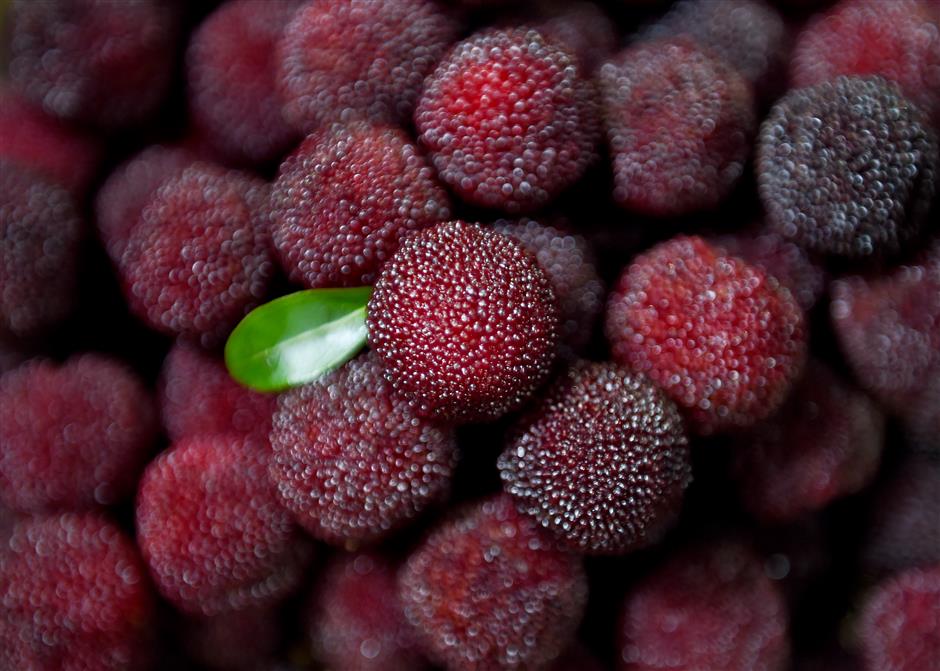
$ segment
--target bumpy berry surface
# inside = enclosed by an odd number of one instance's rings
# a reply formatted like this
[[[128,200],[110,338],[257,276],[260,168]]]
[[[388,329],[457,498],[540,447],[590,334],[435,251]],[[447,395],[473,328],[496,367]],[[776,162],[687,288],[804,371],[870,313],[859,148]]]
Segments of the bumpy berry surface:
[[[789,35],[784,17],[770,4],[762,0],[680,0],[658,21],[641,32],[641,37],[648,38],[689,37],[707,51],[735,68],[756,88],[765,93],[770,93],[775,81],[779,79],[788,53]]]
[[[107,178],[97,193],[95,201],[95,212],[98,234],[111,259],[117,263],[123,254],[132,230],[138,225],[144,207],[159,187],[172,176],[196,161],[196,156],[185,148],[153,145],[135,155],[117,167]]]
[[[841,77],[832,82],[791,91],[774,105],[761,127],[757,152],[757,173],[760,195],[773,230],[815,252],[858,258],[896,253],[918,233],[930,205],[938,163],[937,142],[924,115],[890,84],[881,78]]]
[[[34,671],[120,671],[146,668],[150,652],[150,631],[153,626],[153,599],[147,583],[146,572],[132,541],[110,522],[98,515],[66,513],[55,515],[23,518],[14,526],[11,538],[0,554],[0,668]]]
[[[737,541],[716,541],[707,545],[688,549],[674,557],[640,582],[626,597],[621,627],[621,659],[619,668],[625,671],[696,671],[702,669],[713,671],[784,671],[789,654],[786,604],[776,585],[765,575],[762,560],[749,547]]]
[[[369,342],[381,360],[395,389],[418,403],[420,413],[460,421],[492,419],[520,406],[548,376],[558,341],[558,313],[553,288],[535,258],[509,237],[464,222],[447,222],[408,236],[381,274],[368,307]]]
[[[272,237],[283,265],[292,279],[311,287],[372,285],[380,268],[397,249],[401,237],[408,233],[449,219],[450,212],[447,194],[438,184],[431,167],[403,131],[388,126],[354,123],[346,125],[338,124],[310,135],[283,163],[272,191]]]
[[[186,56],[190,106],[195,122],[215,149],[230,160],[240,163],[259,164],[278,158],[289,146],[294,138],[294,132],[283,117],[275,80],[277,68],[276,47],[285,26],[300,5],[300,0],[237,0],[219,7],[200,25],[191,38]]]
[[[831,314],[833,327],[845,356],[860,384],[872,393],[887,407],[902,414],[923,395],[925,383],[924,375],[940,364],[940,258],[922,264],[903,266],[884,276],[871,279],[856,276],[835,281],[831,286]]]
[[[267,442],[273,412],[276,405],[276,396],[258,393],[240,385],[231,378],[221,358],[184,342],[178,342],[172,347],[165,360],[162,368],[159,400],[164,427],[171,442],[187,436],[221,433],[253,434]]]
[[[28,167],[43,173],[49,179],[66,188],[78,198],[82,197],[95,176],[101,157],[101,148],[92,137],[57,120],[10,91],[0,89],[0,158]]]
[[[261,606],[226,612],[207,617],[195,616],[184,618],[180,625],[186,648],[192,658],[209,669],[221,671],[260,671],[269,667],[264,664],[275,658],[283,631],[277,606]]]
[[[534,518],[573,551],[595,554],[624,553],[656,542],[677,518],[684,490],[692,479],[688,443],[678,408],[650,380],[616,364],[580,363],[573,365],[517,429],[517,436],[509,442],[498,463],[505,490],[512,495],[520,511]]]
[[[74,304],[83,226],[71,197],[65,189],[54,184],[38,173],[0,159],[0,332],[17,337],[29,337],[45,330],[68,315]]]
[[[803,367],[807,336],[802,312],[790,293],[762,271],[705,243],[701,238],[680,236],[657,246],[636,258],[621,276],[608,302],[606,330],[615,360],[649,376],[684,410],[693,430],[702,433],[747,426],[770,415],[780,406]]]
[[[594,255],[588,242],[581,236],[554,226],[540,224],[530,219],[522,219],[514,222],[502,220],[495,223],[494,230],[515,239],[528,251],[534,255],[553,286],[558,301],[560,341],[560,352],[567,357],[584,349],[590,341],[594,327],[603,308],[604,294],[604,285],[597,272]]]
[[[453,431],[416,416],[406,401],[396,396],[374,356],[368,355],[348,363],[322,380],[289,391],[280,396],[270,438],[275,453],[270,472],[284,505],[292,511],[297,521],[315,537],[335,543],[374,540],[398,528],[448,492],[457,457]]]
[[[421,143],[428,148],[440,178],[468,203],[516,213],[541,207],[577,180],[594,158],[599,129],[593,88],[583,75],[580,64],[571,52],[532,29],[489,30],[479,33],[455,45],[426,82],[414,116]]]
[[[244,314],[264,297],[273,268],[269,246],[267,187],[263,182],[236,172],[228,172],[206,163],[197,163],[165,181],[153,195],[141,213],[141,221],[132,229],[119,265],[130,309],[154,328],[169,334],[200,340],[205,345],[215,344]]]
[[[771,523],[797,520],[802,514],[821,509],[837,498],[858,492],[872,481],[878,470],[884,439],[884,417],[872,400],[840,379],[824,364],[814,361],[808,365],[803,379],[796,387],[788,401],[778,413],[741,438],[736,448],[735,470],[745,507],[758,519]]]
[[[677,215],[714,207],[726,197],[743,173],[756,123],[753,95],[749,83],[729,65],[707,54],[689,40],[653,40],[632,46],[601,67],[599,75],[608,140],[613,161],[614,197],[624,207],[647,214],[663,216]]]
[[[308,628],[315,657],[329,668],[338,671],[417,671],[427,666],[417,650],[412,630],[405,618],[398,595],[395,566],[379,555],[359,553],[340,557],[329,567],[321,579],[311,605]]]
[[[940,122],[940,7],[931,8],[925,0],[896,0],[886,4],[877,0],[842,0],[828,11],[814,18],[799,36],[794,49],[790,74],[792,85],[796,87],[812,86],[842,75],[879,75],[898,84],[903,93]]]
[[[12,85],[53,115],[110,127],[134,124],[148,117],[163,100],[171,81],[177,26],[177,11],[171,4],[157,0],[42,0],[14,0],[9,11],[9,74]]]
[[[157,425],[152,398],[136,375],[122,364],[100,355],[88,354],[74,357],[61,365],[39,360],[27,363],[0,378],[0,500],[15,510],[37,511],[53,509],[77,509],[118,502],[132,492],[156,439]]]
[[[576,55],[581,63],[583,72],[587,74],[593,73],[597,66],[616,50],[618,42],[617,28],[609,16],[594,2],[577,0],[548,7],[548,15],[536,23],[537,29],[545,36],[563,44]]]
[[[304,546],[299,545],[288,511],[280,505],[274,484],[266,477],[271,455],[267,446],[254,438],[231,435],[193,436],[177,442],[147,467],[138,493],[136,513],[138,543],[161,594],[184,611],[207,616],[272,603],[293,588],[301,578]]]
[[[586,582],[579,560],[556,549],[552,541],[530,520],[518,514],[509,496],[499,495],[459,511],[455,516],[441,524],[410,557],[399,576],[400,593],[406,616],[414,626],[418,639],[431,657],[451,670],[540,668],[561,654],[572,640],[586,601]]]
[[[457,26],[431,0],[329,0],[325,2],[308,2],[299,9],[286,27],[278,48],[278,82],[285,117],[298,130],[308,133],[331,122],[359,118],[392,123],[402,122],[410,117],[423,83],[456,34]]]
[[[936,534],[937,522],[940,517],[940,460],[920,455],[907,460],[878,493],[874,501],[868,537],[862,553],[862,565],[869,574],[883,575],[908,569],[940,563],[940,534]]]
[[[928,568],[908,571],[881,584],[872,594],[861,615],[858,625],[858,637],[861,645],[866,671],[918,671],[935,668],[940,655],[940,563]]]
[[[938,361],[934,363],[934,367],[925,374],[926,380],[922,390],[913,398],[912,405],[903,414],[904,426],[915,450],[940,455],[940,354],[938,354]]]
[[[827,275],[823,266],[816,262],[799,246],[774,233],[767,232],[754,235],[744,233],[719,236],[713,240],[714,245],[721,248],[731,255],[737,256],[749,263],[760,268],[767,274],[775,278],[788,289],[803,309],[807,312],[814,306],[825,290],[828,283]]]

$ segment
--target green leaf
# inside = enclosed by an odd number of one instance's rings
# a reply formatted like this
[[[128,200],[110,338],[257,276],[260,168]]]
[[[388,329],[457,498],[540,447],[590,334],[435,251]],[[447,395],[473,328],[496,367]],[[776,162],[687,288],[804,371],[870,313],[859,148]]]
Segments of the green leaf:
[[[287,295],[260,306],[248,314],[232,332],[225,346],[225,362],[232,377],[245,386],[261,391],[275,391],[309,382],[335,369],[350,359],[364,346],[367,337],[366,320],[366,306],[372,292],[372,287],[305,290]]]

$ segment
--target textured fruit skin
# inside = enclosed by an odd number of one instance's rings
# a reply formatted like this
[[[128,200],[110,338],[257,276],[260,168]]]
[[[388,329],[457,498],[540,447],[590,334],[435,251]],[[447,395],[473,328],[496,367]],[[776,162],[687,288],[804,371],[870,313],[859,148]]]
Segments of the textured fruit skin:
[[[826,289],[828,282],[827,274],[823,266],[816,262],[799,246],[774,233],[762,232],[754,235],[743,233],[718,236],[712,242],[715,246],[725,250],[728,254],[739,257],[762,270],[788,289],[803,310],[808,312],[817,302]]]
[[[499,459],[498,466],[505,490],[513,497],[517,508],[553,533],[562,545],[573,551],[588,554],[621,554],[657,542],[678,516],[684,491],[692,479],[688,442],[678,408],[648,379],[616,364],[580,362],[571,367],[521,423]]]
[[[744,543],[734,540],[722,540],[686,549],[659,566],[628,594],[622,611],[619,668],[623,671],[699,671],[782,671],[788,667],[789,648],[786,605],[776,585],[765,575],[762,560]]]
[[[587,346],[591,338],[593,329],[603,308],[605,288],[596,268],[595,257],[589,244],[584,237],[555,226],[541,224],[531,219],[524,218],[516,221],[500,220],[494,223],[493,229],[518,241],[526,250],[533,254],[552,285],[558,301],[560,338],[559,354],[566,358],[571,358]]]
[[[578,179],[595,157],[600,128],[593,87],[584,76],[577,58],[562,45],[549,40],[534,29],[523,28],[502,30],[486,29],[455,45],[425,82],[414,119],[421,144],[426,147],[442,181],[468,203],[513,213],[528,212],[543,206]]]
[[[871,399],[839,378],[825,364],[812,360],[787,403],[772,417],[741,437],[736,445],[735,470],[744,504],[753,516],[765,523],[780,523],[798,520],[801,515],[822,509],[834,500],[860,491],[874,480],[879,467],[884,440],[884,416]]]
[[[0,89],[0,159],[23,165],[42,173],[48,178],[69,190],[77,198],[82,198],[94,178],[100,162],[102,151],[98,143],[89,135],[73,128],[50,116],[21,97],[7,90]]]
[[[455,221],[431,227],[406,238],[381,273],[368,306],[369,343],[381,361],[395,390],[417,403],[419,414],[461,422],[493,419],[522,405],[548,376],[558,343],[558,313],[553,288],[534,257],[512,239],[476,225]]]
[[[105,127],[134,125],[148,118],[162,102],[171,81],[177,30],[177,11],[171,4],[155,0],[43,0],[14,0],[9,11],[9,76],[13,87],[55,116]]]
[[[300,0],[237,0],[218,7],[197,29],[190,40],[186,55],[186,70],[190,107],[195,123],[215,150],[232,162],[240,164],[261,164],[276,159],[288,149],[294,139],[294,131],[284,119],[276,85],[277,60],[276,46],[287,23],[301,4]]]
[[[62,365],[42,360],[29,361],[0,378],[0,501],[18,511],[48,511],[58,509],[81,509],[115,503],[130,495],[154,445],[158,430],[152,397],[131,369],[114,360],[94,353],[74,356]]]
[[[158,188],[171,177],[196,161],[196,155],[182,147],[154,145],[141,151],[118,166],[107,178],[97,193],[95,200],[95,212],[98,235],[113,263],[120,262],[132,230],[139,223],[143,209]]]
[[[289,513],[280,505],[274,485],[266,476],[270,460],[270,448],[250,436],[216,435],[183,438],[147,466],[138,492],[136,518],[138,543],[159,591],[166,599],[185,612],[210,616],[241,609],[272,604],[295,587],[301,577],[306,547],[299,543]]]
[[[693,40],[706,51],[734,67],[765,97],[774,93],[782,74],[789,50],[790,37],[783,15],[764,0],[723,0],[717,3],[712,0],[678,0],[661,19],[640,32],[640,38],[650,39],[684,37]]]
[[[908,98],[933,117],[935,122],[940,121],[940,9],[922,0],[898,0],[887,4],[874,0],[842,0],[826,12],[815,17],[799,35],[794,49],[790,71],[792,87],[808,87],[846,75],[878,75],[896,83]]]
[[[405,618],[398,595],[395,566],[378,554],[357,553],[338,557],[322,577],[310,606],[308,626],[314,657],[327,667],[336,671],[417,671],[428,666],[417,650],[412,630]]]
[[[700,238],[680,236],[656,246],[640,256],[624,271],[608,300],[606,330],[614,360],[650,377],[681,407],[692,431],[706,433],[745,427],[767,417],[780,406],[803,367],[807,335],[802,312],[790,293],[762,271],[733,256],[726,256]]]
[[[69,315],[74,305],[80,258],[80,243],[85,231],[73,201],[67,191],[38,173],[0,159],[0,334],[20,338],[28,338],[40,334]]]
[[[940,534],[936,533],[937,521],[940,517],[940,460],[922,455],[908,458],[875,497],[868,535],[861,557],[863,567],[868,575],[881,576],[914,568],[921,568],[940,563]]]
[[[899,267],[887,275],[871,279],[855,276],[837,280],[831,286],[832,301],[830,305],[832,325],[846,359],[860,384],[869,391],[887,408],[902,415],[915,405],[924,392],[925,375],[940,364],[940,256],[923,263]]]
[[[399,590],[405,613],[424,649],[432,659],[452,670],[541,668],[560,655],[571,642],[586,601],[586,581],[579,559],[556,549],[553,542],[532,521],[520,515],[507,495],[497,495],[461,510],[437,527],[408,559],[399,576]]]
[[[937,141],[924,114],[898,92],[895,86],[878,77],[841,77],[833,81],[789,92],[774,105],[761,127],[758,140],[756,167],[759,191],[772,230],[818,253],[855,258],[895,254],[917,235],[930,207],[938,165]]]
[[[753,94],[749,83],[730,66],[706,53],[689,40],[670,39],[641,42],[625,50],[600,68],[599,77],[608,142],[613,161],[614,199],[629,210],[656,216],[673,216],[715,207],[728,196],[742,174],[756,126]]]
[[[152,196],[142,211],[140,223],[132,229],[119,265],[126,298],[132,311],[153,328],[168,334],[198,340],[207,347],[218,343],[244,314],[264,297],[273,269],[269,244],[267,186],[259,180],[205,163],[197,163],[166,180]]]
[[[14,526],[11,538],[0,555],[0,668],[30,671],[119,671],[149,668],[153,605],[145,568],[132,541],[111,522],[96,514],[61,513],[54,515],[21,518]]]
[[[592,74],[600,63],[615,52],[619,38],[617,29],[613,21],[596,3],[578,0],[547,7],[547,16],[536,23],[536,28],[545,36],[564,45],[579,58],[584,74]]]
[[[866,671],[918,671],[935,668],[940,655],[940,563],[927,568],[911,570],[886,581],[876,588],[862,611],[858,625],[858,634]]]
[[[399,123],[409,119],[424,81],[457,33],[457,25],[430,0],[329,0],[325,2],[307,2],[295,14],[285,29],[277,49],[278,67],[278,85],[285,117],[297,130],[308,133],[332,122],[360,118],[378,122]]]
[[[310,287],[357,286],[373,284],[378,271],[395,251],[404,234],[450,219],[448,196],[436,180],[433,170],[404,132],[390,126],[361,123],[337,124],[311,134],[282,164],[272,191],[272,236],[282,264],[292,280]]]
[[[270,437],[274,452],[270,473],[283,504],[291,511],[299,524],[317,538],[337,544],[374,541],[403,526],[428,506],[446,496],[457,458],[455,438],[451,429],[418,418],[405,400],[396,396],[373,355],[353,360],[321,380],[289,390],[280,396]]]
[[[238,384],[229,374],[222,359],[186,342],[176,342],[168,353],[161,371],[159,395],[161,415],[166,432],[172,442],[192,435],[223,433],[251,434],[267,442],[270,430],[272,414],[276,406],[276,396],[259,393]]]

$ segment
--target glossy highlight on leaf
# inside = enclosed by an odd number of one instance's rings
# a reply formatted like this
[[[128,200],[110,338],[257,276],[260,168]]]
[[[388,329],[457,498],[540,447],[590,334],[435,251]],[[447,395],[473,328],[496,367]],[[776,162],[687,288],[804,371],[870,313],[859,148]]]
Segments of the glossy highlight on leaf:
[[[304,290],[281,297],[259,307],[248,314],[231,333],[225,348],[225,362],[232,377],[245,386],[261,391],[277,391],[309,382],[333,370],[350,359],[364,346],[367,337],[366,320],[366,306],[372,291],[372,287],[354,287]]]

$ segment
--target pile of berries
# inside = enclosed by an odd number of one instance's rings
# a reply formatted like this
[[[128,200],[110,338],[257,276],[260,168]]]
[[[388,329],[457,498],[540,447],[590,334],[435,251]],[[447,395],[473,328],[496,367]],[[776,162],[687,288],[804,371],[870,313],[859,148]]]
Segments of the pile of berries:
[[[940,2],[921,0],[0,0],[0,488],[0,671],[386,671],[523,669],[533,671],[938,671],[940,663]],[[278,341],[249,363],[254,372],[277,367],[289,382],[274,390],[241,377],[230,344],[247,325]],[[359,310],[300,333],[306,319],[327,319],[329,300],[360,292]],[[350,340],[358,349],[307,378],[291,374]],[[288,293],[314,307],[290,314]]]

